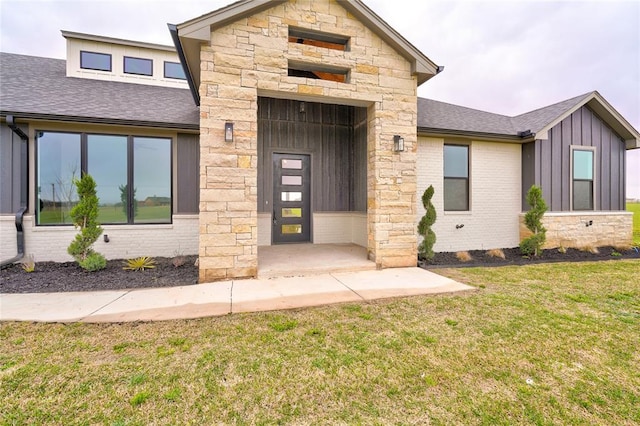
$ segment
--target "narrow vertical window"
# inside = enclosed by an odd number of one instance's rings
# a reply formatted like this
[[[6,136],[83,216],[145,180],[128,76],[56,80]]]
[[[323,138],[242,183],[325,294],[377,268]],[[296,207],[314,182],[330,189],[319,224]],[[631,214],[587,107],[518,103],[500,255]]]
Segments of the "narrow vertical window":
[[[37,195],[36,213],[38,225],[58,225],[71,223],[70,210],[78,201],[74,180],[81,176],[81,134],[50,132],[38,132],[36,141],[37,159]]]
[[[465,145],[444,145],[444,211],[469,211],[469,147]]]
[[[586,150],[574,149],[572,159],[573,169],[572,173],[573,177],[573,185],[572,189],[573,195],[573,210],[594,210],[594,151],[590,150]]]

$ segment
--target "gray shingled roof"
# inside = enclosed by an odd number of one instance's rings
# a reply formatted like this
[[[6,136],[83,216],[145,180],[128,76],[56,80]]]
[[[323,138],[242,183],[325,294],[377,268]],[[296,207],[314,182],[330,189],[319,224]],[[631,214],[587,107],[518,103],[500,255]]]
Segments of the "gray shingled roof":
[[[66,77],[66,64],[64,60],[37,57],[6,53],[0,53],[0,111],[4,115],[12,114],[18,118],[22,117],[132,125],[149,125],[155,127],[161,127],[183,129],[199,129],[199,112],[192,99],[189,90],[183,89]]]
[[[483,111],[423,98],[418,98],[418,127],[425,130],[481,133],[517,137],[519,132],[530,130],[534,134],[577,105],[594,92],[590,92],[543,108],[512,117]]]
[[[0,52],[0,111],[3,115],[12,114],[19,118],[43,118],[59,120],[136,125],[147,125],[155,127],[199,129],[199,112],[192,99],[189,90],[154,86],[66,77],[66,65],[64,60],[36,57]],[[530,130],[535,134],[590,96],[591,92],[542,108],[512,117],[422,98],[418,98],[418,128],[424,131],[474,133],[516,138],[519,132]]]

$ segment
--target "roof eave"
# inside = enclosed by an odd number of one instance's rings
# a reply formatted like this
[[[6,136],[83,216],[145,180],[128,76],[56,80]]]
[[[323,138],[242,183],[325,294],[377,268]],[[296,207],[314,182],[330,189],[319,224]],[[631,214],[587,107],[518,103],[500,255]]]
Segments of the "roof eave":
[[[16,119],[28,120],[51,121],[77,123],[106,124],[109,125],[128,126],[178,130],[191,131],[199,131],[199,124],[175,123],[124,119],[120,119],[99,117],[91,117],[49,114],[1,110],[0,116],[5,117],[12,114]]]
[[[412,66],[412,73],[417,76],[418,86],[438,74],[439,67],[425,55],[408,41],[398,32],[364,4],[361,0],[338,0],[339,4],[361,21],[368,23],[368,27],[372,29],[379,37],[410,61]]]
[[[536,141],[536,135],[532,133],[524,138],[517,135],[491,133],[472,131],[423,127],[419,126],[417,132],[419,136],[431,137],[432,136],[437,137],[458,138],[475,140],[480,141],[496,141],[521,144],[524,143]]]

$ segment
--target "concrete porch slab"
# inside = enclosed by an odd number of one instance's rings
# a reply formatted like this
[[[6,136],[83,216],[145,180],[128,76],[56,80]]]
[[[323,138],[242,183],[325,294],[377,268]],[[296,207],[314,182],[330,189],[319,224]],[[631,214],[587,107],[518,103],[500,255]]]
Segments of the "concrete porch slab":
[[[353,244],[283,244],[285,245],[258,246],[258,278],[302,276],[340,272],[350,272],[376,269],[375,263],[367,259],[367,248]]]

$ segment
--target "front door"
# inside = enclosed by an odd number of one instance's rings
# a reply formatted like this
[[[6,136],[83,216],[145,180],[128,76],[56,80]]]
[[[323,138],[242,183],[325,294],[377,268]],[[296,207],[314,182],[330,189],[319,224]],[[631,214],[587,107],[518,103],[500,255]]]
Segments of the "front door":
[[[274,209],[273,218],[272,239],[274,244],[310,242],[310,218],[311,214],[310,207],[310,156],[299,154],[277,154],[273,153],[274,196],[273,205]]]

